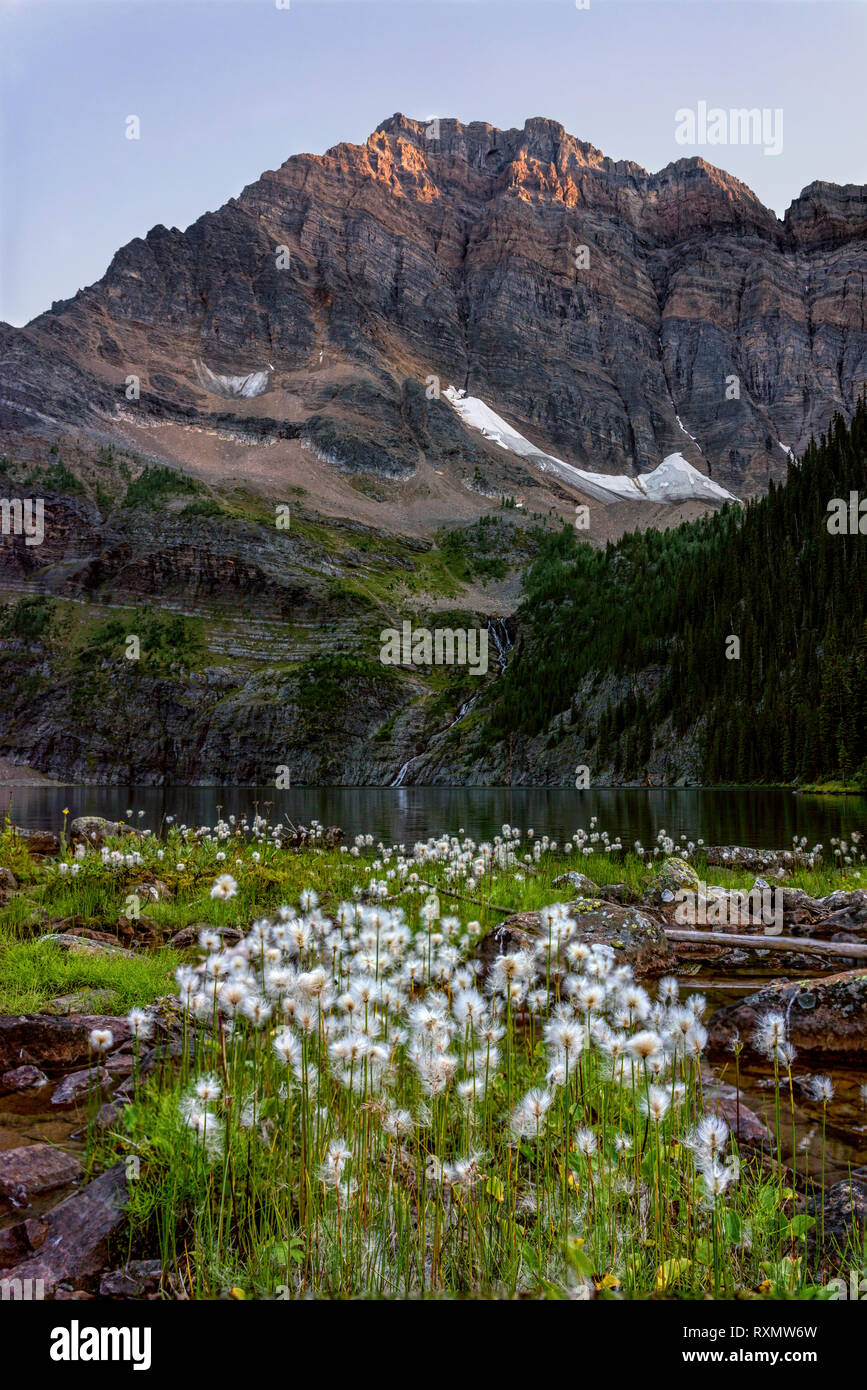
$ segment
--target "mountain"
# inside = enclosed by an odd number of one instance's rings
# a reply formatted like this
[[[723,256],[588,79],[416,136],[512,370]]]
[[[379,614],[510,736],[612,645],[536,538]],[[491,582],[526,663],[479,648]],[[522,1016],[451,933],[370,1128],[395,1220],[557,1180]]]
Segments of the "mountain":
[[[656,174],[606,157],[546,119],[527,120],[522,131],[393,116],[361,146],[339,145],[322,156],[297,155],[182,232],[160,226],[118,251],[103,278],[19,329],[0,324],[0,492],[45,501],[44,543],[13,534],[0,543],[0,661],[4,674],[0,754],[74,781],[273,781],[275,765],[291,765],[294,782],[465,779],[467,769],[423,756],[449,726],[481,712],[480,683],[463,669],[385,668],[379,659],[380,632],[405,622],[488,628],[493,658],[483,691],[497,684],[520,629],[521,574],[566,521],[597,548],[631,533],[668,529],[763,494],[836,414],[850,419],[867,376],[867,189],[813,183],[779,221],[743,184],[699,159],[680,160]],[[553,767],[507,763],[489,749],[472,776],[548,779]],[[145,634],[142,661],[125,659],[126,637]],[[695,771],[673,754],[670,775]]]
[[[103,279],[19,329],[2,329],[5,425],[44,417],[105,432],[181,465],[195,461],[181,432],[192,427],[218,439],[231,428],[296,459],[305,443],[343,468],[408,480],[427,464],[470,463],[483,452],[443,400],[426,400],[425,383],[432,375],[489,405],[544,451],[592,472],[637,474],[678,452],[729,491],[750,496],[784,475],[788,449],[800,452],[838,410],[848,414],[867,375],[865,300],[867,189],[814,183],[791,205],[782,223],[739,181],[697,158],[679,160],[656,174],[609,159],[550,120],[530,119],[520,131],[442,119],[434,127],[396,114],[361,146],[339,145],[322,156],[296,155],[183,232],[159,226],[117,252]],[[129,374],[142,383],[138,402],[125,398]]]

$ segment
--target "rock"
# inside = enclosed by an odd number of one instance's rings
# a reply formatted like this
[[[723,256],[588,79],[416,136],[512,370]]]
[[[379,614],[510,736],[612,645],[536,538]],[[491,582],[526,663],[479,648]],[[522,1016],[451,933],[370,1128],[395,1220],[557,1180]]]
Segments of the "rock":
[[[24,843],[29,854],[34,858],[54,857],[60,853],[60,837],[53,832],[42,830],[30,830],[15,826],[15,833]]]
[[[130,958],[135,954],[115,944],[85,936],[65,933],[47,933],[39,938],[41,942],[51,943],[73,954],[83,955],[111,955]]]
[[[0,1095],[12,1094],[30,1089],[34,1089],[47,1084],[48,1078],[39,1068],[31,1065],[24,1065],[5,1072],[0,1076]]]
[[[706,846],[703,851],[708,867],[724,867],[760,873],[772,872],[780,868],[787,869],[806,862],[807,856],[803,854],[797,856],[791,851],[779,851],[736,846]]]
[[[20,1226],[14,1226],[0,1230],[0,1269],[8,1269],[26,1256],[30,1250]]]
[[[100,1130],[110,1129],[115,1123],[120,1115],[122,1106],[125,1102],[125,1097],[119,1101],[106,1102],[99,1109],[96,1119],[96,1127]]]
[[[581,899],[565,906],[566,913],[576,921],[578,928],[575,939],[591,944],[605,944],[614,947],[617,963],[630,963],[637,978],[660,976],[673,969],[676,963],[676,957],[660,923],[642,911],[595,899]],[[532,945],[542,932],[541,914],[537,911],[514,914],[490,930],[480,941],[476,954],[482,965],[482,979],[486,976],[494,959],[500,954],[508,954]]]
[[[138,837],[141,833],[125,823],[111,821],[99,816],[83,816],[74,819],[70,827],[70,836],[73,844],[82,843],[96,849],[102,848],[107,839],[129,834]]]
[[[44,1280],[45,1297],[54,1298],[61,1284],[72,1287],[66,1291],[94,1291],[107,1260],[109,1240],[119,1233],[125,1221],[126,1178],[124,1165],[119,1163],[63,1201],[43,1218],[44,1237],[38,1249],[27,1258],[13,1266],[15,1279]]]
[[[51,1106],[59,1108],[71,1108],[86,1100],[90,1092],[101,1092],[107,1088],[109,1081],[109,1075],[105,1067],[97,1066],[72,1073],[64,1077],[51,1096]]]
[[[138,917],[131,918],[122,913],[115,921],[115,936],[113,940],[117,946],[121,942],[134,948],[148,948],[161,946],[164,938],[164,930],[153,918],[141,912]]]
[[[105,1065],[105,1069],[111,1077],[119,1076],[125,1077],[133,1073],[135,1066],[135,1060],[134,1055],[119,1052],[109,1057]]]
[[[172,901],[172,894],[166,884],[153,876],[149,875],[142,878],[133,891],[138,892],[156,902]]]
[[[867,1234],[867,1184],[853,1178],[835,1183],[826,1190],[823,1200],[819,1194],[807,1200],[805,1210],[816,1217],[816,1224],[808,1234],[807,1243],[808,1256],[814,1259],[818,1257],[828,1271],[852,1268],[859,1269],[863,1261],[864,1241]],[[822,1245],[822,1221],[824,1221],[824,1249]]]
[[[115,1270],[103,1275],[100,1281],[99,1291],[100,1297],[113,1298],[139,1298],[158,1289],[162,1275],[162,1266],[160,1260],[131,1260],[121,1269]]]
[[[61,1150],[45,1143],[37,1143],[0,1152],[0,1197],[17,1206],[28,1204],[31,1198],[45,1192],[68,1185],[81,1177],[83,1170],[77,1159]]]
[[[763,1120],[746,1103],[742,1094],[739,1099],[735,1086],[717,1080],[704,1087],[705,1109],[726,1119],[732,1133],[741,1145],[756,1146],[767,1145],[772,1152],[776,1147],[772,1133]]]
[[[597,892],[596,896],[608,901],[627,903],[636,900],[637,896],[633,890],[627,885],[622,883],[603,885]]]
[[[215,932],[228,944],[234,944],[241,940],[241,933],[234,928],[228,927],[217,928],[207,923],[200,923],[185,927],[173,935],[168,943],[173,949],[182,950],[198,947],[199,932],[205,929]]]
[[[120,944],[116,935],[109,932],[82,926],[69,925],[70,919],[65,923],[50,923],[54,930],[73,937],[83,937],[87,939],[104,943],[110,946],[116,946]]]
[[[185,1045],[183,1035],[179,1034],[167,1039],[162,1039],[140,1056],[138,1072],[140,1079],[148,1075],[155,1069],[172,1063],[183,1057]],[[135,1076],[131,1074],[118,1086],[114,1100],[130,1099],[135,1093]],[[195,1050],[195,1038],[191,1032],[186,1039],[187,1056],[193,1058]]]
[[[120,996],[114,989],[85,989],[53,999],[46,1005],[46,1012],[52,1014],[69,1014],[107,1012],[114,1006]]]
[[[109,1029],[113,1036],[112,1052],[130,1038],[130,1028],[125,1018],[100,1015],[71,1015],[67,1017],[41,1014],[24,1015],[0,1015],[0,1067],[4,1071],[28,1064],[53,1072],[63,1071],[90,1060],[89,1034],[94,1029]]]
[[[645,898],[655,904],[666,906],[673,903],[678,890],[686,889],[697,894],[700,890],[700,880],[694,868],[680,857],[672,857],[665,861],[656,875],[646,887]]]
[[[14,892],[17,888],[17,882],[11,870],[3,866],[0,866],[0,892],[5,896],[6,892]]]
[[[787,1017],[787,1035],[802,1057],[816,1062],[860,1061],[867,1055],[867,968],[814,979],[774,984],[744,999],[723,1007],[713,1014],[708,1024],[709,1042],[712,1050],[725,1050],[736,1036],[751,1047],[759,1021],[770,1012],[779,1012]]]
[[[578,871],[570,871],[561,875],[554,880],[552,886],[556,888],[568,885],[581,897],[594,897],[599,895],[599,887],[589,877]]]

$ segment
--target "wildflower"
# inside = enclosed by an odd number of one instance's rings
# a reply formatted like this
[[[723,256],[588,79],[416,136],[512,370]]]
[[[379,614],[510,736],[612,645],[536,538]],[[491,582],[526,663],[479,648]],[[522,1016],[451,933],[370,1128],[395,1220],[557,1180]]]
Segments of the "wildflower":
[[[210,893],[211,898],[226,901],[230,899],[236,895],[238,888],[236,880],[230,875],[226,873],[219,876],[212,887]]]
[[[394,1138],[402,1138],[411,1133],[414,1127],[412,1115],[407,1109],[396,1109],[387,1112],[382,1118],[382,1128],[387,1135]]]
[[[338,1188],[346,1165],[352,1157],[351,1151],[341,1139],[335,1139],[329,1143],[325,1159],[319,1168],[320,1178],[327,1186]]]
[[[673,977],[665,977],[660,980],[657,993],[659,999],[668,1004],[672,1004],[676,1002],[679,996],[679,985],[677,980]]]
[[[807,1090],[814,1100],[819,1101],[824,1105],[828,1105],[834,1098],[834,1086],[829,1075],[816,1075],[810,1079]]]
[[[132,1037],[136,1040],[146,1040],[151,1036],[153,1029],[153,1022],[147,1013],[140,1009],[133,1008],[127,1016],[127,1022],[130,1028]]]
[[[589,1129],[582,1128],[575,1131],[573,1138],[575,1148],[589,1160],[597,1149],[597,1140],[595,1134]]]
[[[657,1124],[664,1119],[670,1108],[671,1098],[669,1091],[655,1085],[649,1085],[646,1096],[642,1098],[640,1105],[641,1111]]]
[[[89,1043],[92,1050],[99,1054],[103,1054],[111,1048],[114,1040],[112,1031],[108,1029],[100,1029],[96,1028],[91,1031],[89,1035]]]
[[[479,1153],[472,1153],[466,1158],[458,1159],[453,1163],[447,1163],[443,1165],[443,1173],[449,1184],[469,1191],[482,1179],[481,1164],[485,1155]]]
[[[277,1033],[273,1040],[273,1047],[276,1054],[284,1064],[294,1067],[300,1061],[302,1053],[301,1043],[289,1028],[284,1028]]]
[[[242,1007],[249,994],[249,987],[243,980],[232,980],[223,986],[219,992],[219,1004],[221,1012],[231,1015]]]
[[[578,1024],[567,1020],[554,1019],[545,1026],[544,1033],[545,1040],[552,1046],[564,1055],[566,1059],[570,1061],[578,1056],[584,1047],[585,1037],[583,1030]]]
[[[729,1126],[723,1118],[715,1114],[710,1114],[703,1117],[695,1126],[686,1142],[696,1156],[696,1161],[700,1163],[713,1161],[723,1152],[729,1136]]]
[[[736,1178],[736,1169],[731,1165],[723,1165],[714,1160],[702,1171],[702,1180],[706,1196],[711,1204],[715,1204],[719,1197],[723,1195],[729,1185]]]
[[[218,1100],[222,1093],[221,1083],[216,1076],[209,1074],[200,1078],[195,1084],[194,1090],[199,1099],[207,1104]]]
[[[536,1136],[543,1121],[553,1102],[554,1096],[549,1092],[536,1087],[528,1092],[514,1109],[510,1123],[513,1134],[517,1137],[532,1135]]]
[[[646,1030],[636,1034],[630,1038],[627,1046],[630,1052],[641,1061],[645,1062],[662,1051],[662,1038],[655,1032]]]
[[[779,1046],[785,1042],[786,1024],[785,1018],[781,1013],[770,1012],[761,1019],[754,1039],[757,1050],[769,1057],[773,1056]]]

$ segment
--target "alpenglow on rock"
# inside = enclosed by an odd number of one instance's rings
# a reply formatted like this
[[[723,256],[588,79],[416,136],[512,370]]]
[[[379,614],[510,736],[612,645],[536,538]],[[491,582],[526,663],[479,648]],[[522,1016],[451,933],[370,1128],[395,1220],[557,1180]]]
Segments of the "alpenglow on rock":
[[[812,183],[779,220],[743,183],[700,158],[678,159],[656,173],[609,158],[550,119],[534,118],[511,130],[441,118],[435,125],[398,114],[383,122],[363,145],[339,144],[322,155],[296,154],[183,231],[159,226],[118,250],[102,279],[18,329],[0,325],[5,380],[0,425],[26,433],[37,422],[117,433],[145,453],[182,463],[185,449],[163,426],[166,421],[215,435],[220,428],[252,443],[307,441],[317,465],[405,480],[422,465],[473,470],[513,446],[501,430],[502,451],[465,415],[469,402],[481,403],[531,448],[522,465],[596,498],[721,501],[760,493],[839,411],[848,416],[867,379],[867,326],[857,293],[867,269],[865,188]],[[441,396],[451,382],[467,393],[461,418]],[[124,387],[130,372],[141,382],[132,407]]]

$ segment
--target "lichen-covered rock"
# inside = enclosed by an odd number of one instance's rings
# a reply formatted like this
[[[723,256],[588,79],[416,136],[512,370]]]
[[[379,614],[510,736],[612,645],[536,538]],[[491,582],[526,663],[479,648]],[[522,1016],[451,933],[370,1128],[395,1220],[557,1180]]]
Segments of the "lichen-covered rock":
[[[55,833],[50,831],[34,829],[28,829],[16,826],[14,829],[16,836],[22,840],[28,852],[33,858],[38,859],[57,855],[60,850],[60,837]]]
[[[723,867],[735,869],[742,869],[758,873],[772,872],[781,868],[786,869],[793,867],[797,862],[804,862],[806,856],[802,855],[797,856],[791,851],[780,851],[738,846],[705,846],[703,852],[708,867]]]
[[[861,1060],[867,1055],[867,969],[859,969],[825,977],[771,985],[744,999],[723,1007],[713,1014],[708,1026],[710,1048],[717,1051],[726,1049],[736,1037],[751,1046],[759,1021],[770,1012],[783,1014],[787,1021],[787,1036],[803,1059],[832,1061]]]
[[[228,945],[240,941],[242,935],[237,929],[230,927],[217,927],[209,923],[200,923],[187,926],[176,933],[170,938],[169,945],[176,950],[186,950],[197,946],[199,935],[202,930],[207,930],[216,934]]]
[[[127,1261],[122,1269],[117,1269],[103,1275],[100,1281],[99,1293],[102,1298],[141,1298],[155,1292],[159,1286],[162,1273],[162,1266],[159,1260],[134,1260]]]
[[[107,840],[122,835],[139,835],[138,831],[125,823],[112,821],[99,816],[82,816],[74,819],[70,827],[70,836],[73,844],[84,844],[96,849],[102,848]]]
[[[664,905],[672,903],[678,891],[685,889],[696,893],[700,892],[700,880],[694,868],[683,859],[675,856],[666,860],[645,890],[645,896],[649,901]]]
[[[84,955],[107,955],[123,957],[131,957],[133,953],[113,942],[105,941],[89,935],[74,935],[70,933],[46,933],[40,938],[40,942],[50,943],[73,954]]]
[[[676,957],[661,924],[646,912],[597,899],[580,899],[565,906],[565,911],[577,924],[575,939],[590,945],[608,945],[614,950],[617,962],[631,965],[637,978],[661,976],[676,966]],[[495,957],[533,945],[543,932],[542,915],[538,910],[512,915],[486,933],[479,944],[477,953],[484,979]]]
[[[583,873],[573,870],[558,876],[553,882],[553,888],[569,886],[578,894],[583,897],[593,897],[598,896],[600,891],[598,885]]]

